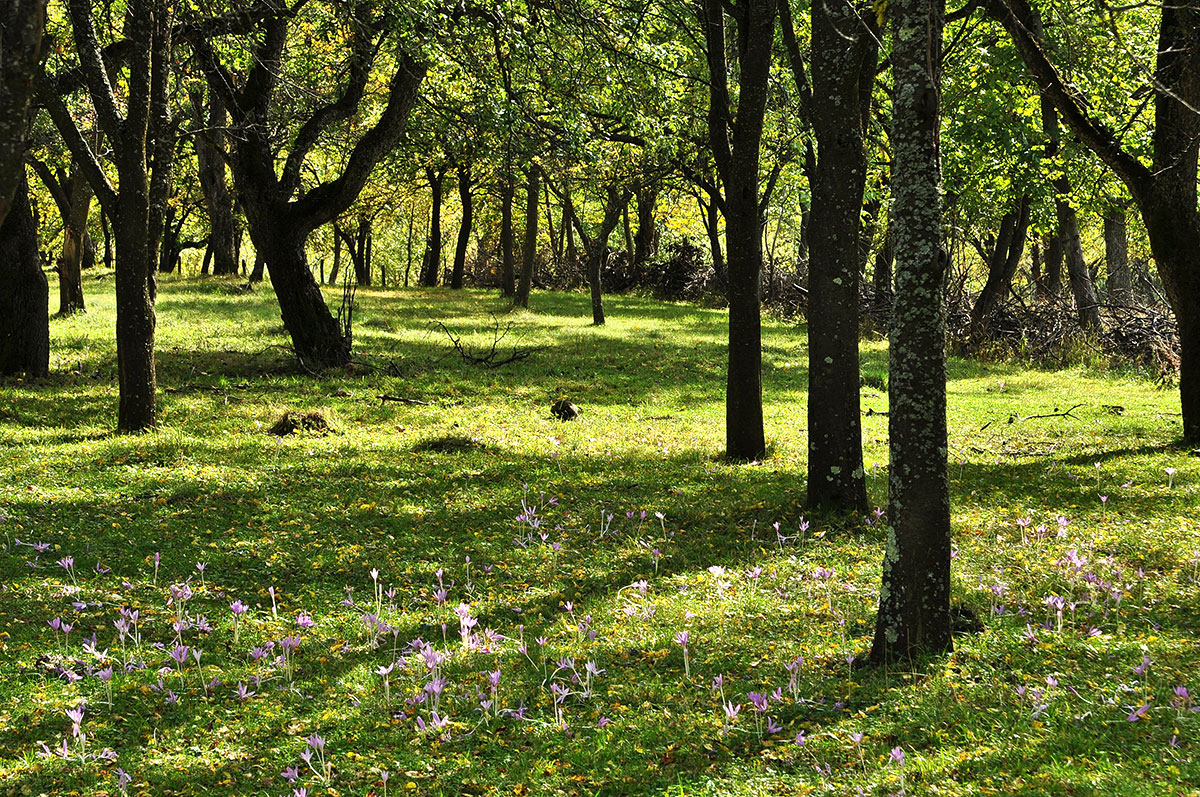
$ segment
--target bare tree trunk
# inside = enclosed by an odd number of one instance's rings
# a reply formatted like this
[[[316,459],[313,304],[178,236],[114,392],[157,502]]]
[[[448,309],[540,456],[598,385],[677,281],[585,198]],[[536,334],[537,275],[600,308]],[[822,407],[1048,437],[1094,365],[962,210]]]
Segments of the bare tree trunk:
[[[233,198],[228,185],[226,165],[222,151],[227,145],[227,136],[224,132],[227,122],[227,112],[219,93],[208,91],[206,115],[203,109],[203,93],[197,90],[192,93],[192,104],[197,123],[205,129],[204,134],[196,136],[195,143],[199,180],[210,224],[210,244],[212,248],[212,274],[219,276],[237,274],[238,266],[236,247],[236,225],[233,208]]]
[[[515,190],[511,176],[506,176],[502,179],[501,188],[501,229],[500,233],[502,256],[502,296],[515,296],[515,263],[513,217],[512,208]]]
[[[1057,175],[1051,181],[1056,193],[1055,204],[1059,243],[1067,269],[1068,283],[1074,298],[1080,323],[1084,328],[1099,331],[1103,328],[1092,283],[1083,254],[1076,212],[1069,202],[1071,187],[1065,169],[1057,168]],[[1047,136],[1046,156],[1052,163],[1060,154],[1060,137],[1058,113],[1047,97],[1041,99],[1043,128]]]
[[[653,259],[657,254],[659,243],[659,233],[655,218],[655,213],[659,192],[658,185],[642,186],[636,194],[638,223],[634,244],[634,263],[639,265]]]

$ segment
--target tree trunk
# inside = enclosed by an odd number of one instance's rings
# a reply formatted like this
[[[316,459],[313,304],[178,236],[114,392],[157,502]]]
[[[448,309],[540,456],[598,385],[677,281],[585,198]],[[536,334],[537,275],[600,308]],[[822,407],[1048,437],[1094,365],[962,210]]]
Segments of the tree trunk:
[[[564,181],[563,187],[562,228],[565,241],[565,260],[568,271],[572,276],[572,284],[574,284],[575,269],[578,259],[578,254],[574,231],[571,218],[573,213],[570,196],[570,187],[568,182]]]
[[[553,211],[549,186],[543,183],[543,193],[545,205],[544,215],[550,246],[551,261],[556,269],[561,265],[560,230],[556,230],[553,218]]]
[[[359,219],[353,246],[350,253],[354,267],[356,281],[357,285],[367,287],[372,286],[372,274],[368,258],[368,242],[371,232],[372,220],[368,217],[364,216]]]
[[[207,114],[202,110],[204,102],[203,92],[194,90],[191,99],[197,124],[204,128],[204,133],[195,137],[195,146],[199,182],[209,220],[213,262],[212,273],[217,276],[236,275],[239,269],[235,244],[236,226],[233,208],[233,198],[228,185],[226,164],[222,152],[227,146],[227,136],[224,131],[227,124],[226,108],[218,93],[209,90],[207,100]]]
[[[1056,193],[1055,204],[1059,243],[1067,269],[1068,283],[1074,298],[1080,324],[1086,329],[1101,331],[1102,327],[1098,304],[1083,253],[1076,212],[1069,202],[1071,187],[1065,171],[1059,164],[1055,169],[1056,175],[1051,182]],[[1043,127],[1047,137],[1046,158],[1052,163],[1060,156],[1060,136],[1058,114],[1050,100],[1043,96],[1041,103]]]
[[[0,375],[24,374],[30,377],[42,377],[48,375],[49,363],[48,281],[41,268],[37,233],[28,196],[28,181],[21,177],[13,194],[9,209],[0,228]]]
[[[716,197],[711,197],[706,201],[698,197],[697,201],[700,206],[702,219],[708,240],[713,267],[715,284],[723,290],[728,283],[728,271],[723,251],[720,227],[721,212]]]
[[[893,264],[895,255],[894,234],[890,220],[885,233],[883,245],[876,255],[872,278],[876,304],[881,310],[890,311],[893,294]]]
[[[659,243],[659,233],[655,218],[655,211],[659,194],[658,186],[647,186],[642,188],[636,193],[637,205],[637,217],[638,221],[634,244],[634,264],[640,265],[652,260],[657,254]]]
[[[431,190],[431,202],[430,225],[420,281],[420,286],[433,287],[438,284],[442,247],[442,235],[441,218],[445,170],[427,169],[426,174]]]
[[[988,278],[971,311],[970,321],[971,337],[984,334],[986,321],[996,306],[1007,297],[1022,256],[1030,220],[1031,202],[1029,196],[1024,195],[1018,199],[1016,208],[1006,213],[1002,219],[999,233],[988,256]]]
[[[1043,285],[1042,298],[1047,299],[1060,296],[1062,285],[1063,248],[1061,239],[1058,233],[1056,223],[1055,230],[1046,236],[1044,250],[1044,263],[1045,267]]]
[[[610,182],[605,189],[606,197],[604,215],[600,223],[600,230],[593,239],[588,240],[584,234],[580,220],[575,214],[575,208],[571,205],[571,215],[576,224],[580,224],[580,236],[588,253],[588,288],[592,298],[592,324],[599,327],[605,324],[604,303],[604,290],[601,278],[608,252],[608,240],[620,222],[620,214],[625,205],[629,203],[630,191],[623,191],[615,182]]]
[[[328,284],[333,285],[337,284],[341,266],[342,252],[342,240],[335,222],[331,226],[333,230],[334,244],[333,264],[329,275]]]
[[[71,176],[64,187],[70,202],[70,214],[64,218],[63,253],[59,263],[59,316],[65,316],[85,311],[85,302],[82,285],[82,269],[86,251],[87,223],[94,191],[74,166]]]
[[[539,168],[535,165],[530,165],[527,185],[524,241],[520,277],[513,305],[528,308],[537,251],[539,191]]]
[[[888,538],[884,557],[879,607],[871,657],[876,662],[908,662],[921,653],[937,653],[952,648],[950,605],[951,536],[947,465],[945,334],[943,290],[947,260],[942,248],[939,147],[940,59],[934,59],[932,75],[928,53],[941,53],[944,0],[890,0],[888,11],[892,21],[892,67],[895,80],[892,141],[895,155],[892,171],[893,211],[891,215],[896,244],[896,291],[891,318],[889,353],[889,479]]]
[[[254,263],[247,278],[248,283],[255,284],[262,282],[265,275],[266,258],[264,253],[258,250],[257,244]]]
[[[472,183],[469,167],[461,165],[458,170],[458,186],[461,210],[461,221],[457,238],[450,287],[457,290],[462,289],[465,270],[465,263],[472,230],[474,210],[473,206]]]
[[[1108,299],[1111,304],[1127,306],[1134,302],[1130,265],[1128,255],[1128,243],[1125,207],[1113,205],[1109,207],[1104,217],[1104,232],[1108,281]]]
[[[31,104],[34,93],[34,75],[40,69],[44,55],[43,36],[46,19],[46,0],[6,0],[0,8],[0,224],[16,203],[16,195],[22,185],[26,185],[25,160]]]
[[[154,304],[155,292],[155,272],[154,251],[150,239],[150,206],[149,185],[124,178],[117,199],[113,230],[117,251],[115,280],[117,320],[116,327],[117,353],[120,392],[118,427],[121,431],[133,432],[151,429],[157,425],[156,390],[156,368],[154,350],[156,320]]]
[[[820,310],[808,315],[809,358],[808,391],[808,506],[864,514],[868,508],[861,442],[859,344],[859,285],[867,230],[861,224],[866,173],[865,126],[869,120],[870,90],[860,92],[864,73],[875,74],[878,36],[866,26],[865,17],[849,0],[830,0],[812,5],[812,117],[818,157],[812,179],[812,206],[810,228],[809,305]]]
[[[344,334],[337,320],[331,314],[307,261],[305,246],[306,235],[297,234],[287,235],[288,228],[283,224],[270,236],[264,235],[268,225],[253,225],[251,229],[256,249],[262,253],[270,271],[272,285],[279,303],[283,322],[290,335],[297,357],[309,368],[316,369],[347,365],[350,360],[350,341]]]
[[[506,176],[502,179],[501,188],[501,229],[500,233],[502,256],[502,266],[501,283],[502,295],[512,297],[515,293],[515,264],[513,218],[512,208],[515,191],[514,185],[510,176]]]
[[[630,273],[633,274],[632,267],[635,263],[635,251],[633,231],[630,216],[629,207],[627,204],[622,213],[622,221],[624,236],[626,262],[630,269]]]

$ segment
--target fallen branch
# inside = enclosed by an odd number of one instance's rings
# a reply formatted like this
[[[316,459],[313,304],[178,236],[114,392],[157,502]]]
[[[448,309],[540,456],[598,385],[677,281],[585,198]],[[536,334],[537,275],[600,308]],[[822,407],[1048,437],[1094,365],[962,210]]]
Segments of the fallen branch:
[[[1062,417],[1070,417],[1078,420],[1080,419],[1072,414],[1074,410],[1084,406],[1083,402],[1074,405],[1066,411],[1043,414],[1036,414],[1025,416],[1021,416],[1015,413],[1009,416],[1009,423],[1034,419],[1038,419]]]
[[[385,393],[378,396],[382,403],[390,402],[414,405],[431,406],[433,402],[404,397],[393,396]]]
[[[494,320],[493,340],[489,349],[484,353],[478,354],[462,344],[461,339],[453,334],[442,322],[436,322],[436,326],[448,337],[455,350],[465,362],[471,364],[482,365],[487,368],[492,369],[524,360],[536,352],[547,347],[532,347],[524,348],[514,345],[510,354],[506,356],[500,355],[500,345],[513,328],[510,321],[501,332],[498,320]]]

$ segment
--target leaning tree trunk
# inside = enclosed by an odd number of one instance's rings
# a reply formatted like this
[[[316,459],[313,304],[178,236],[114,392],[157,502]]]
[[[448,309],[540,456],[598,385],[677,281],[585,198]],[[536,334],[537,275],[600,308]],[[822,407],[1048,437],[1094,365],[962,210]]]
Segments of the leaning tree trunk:
[[[1104,233],[1108,282],[1108,301],[1113,304],[1127,306],[1133,303],[1133,293],[1131,272],[1129,263],[1126,212],[1125,207],[1114,206],[1108,208],[1104,216]]]
[[[315,369],[347,365],[350,361],[351,342],[339,323],[330,312],[307,260],[305,244],[308,234],[297,233],[285,224],[278,225],[269,237],[263,233],[271,227],[264,224],[253,224],[251,228],[256,250],[262,253],[270,271],[272,286],[278,300],[284,325],[291,337],[296,356],[308,367]]]
[[[893,29],[892,67],[895,80],[892,139],[895,155],[892,171],[893,211],[891,215],[896,244],[895,287],[889,346],[889,485],[888,532],[878,613],[871,658],[878,662],[909,662],[915,655],[945,651],[952,647],[949,597],[951,550],[947,457],[945,319],[942,299],[947,260],[942,248],[939,134],[940,68],[937,58],[930,67],[929,52],[940,53],[945,0],[891,0],[888,9]]]
[[[861,224],[866,173],[865,128],[869,118],[870,91],[860,92],[864,72],[874,76],[877,57],[876,34],[867,28],[854,5],[846,0],[814,3],[812,13],[812,119],[819,155],[813,175],[809,249],[809,303],[818,310],[808,315],[809,369],[807,500],[810,506],[864,514],[868,508],[862,453],[859,357],[859,288],[862,253],[868,233]]]
[[[474,211],[473,207],[472,182],[469,167],[460,165],[458,172],[458,186],[461,210],[461,220],[456,243],[455,254],[451,277],[450,287],[457,290],[463,287],[466,257],[472,229]]]
[[[40,266],[37,231],[29,201],[27,179],[18,180],[9,211],[0,227],[0,375],[26,374],[31,377],[47,376],[49,367],[48,281]]]
[[[536,257],[538,231],[539,177],[539,168],[535,165],[531,165],[528,174],[524,237],[520,277],[514,300],[514,306],[528,308]]]

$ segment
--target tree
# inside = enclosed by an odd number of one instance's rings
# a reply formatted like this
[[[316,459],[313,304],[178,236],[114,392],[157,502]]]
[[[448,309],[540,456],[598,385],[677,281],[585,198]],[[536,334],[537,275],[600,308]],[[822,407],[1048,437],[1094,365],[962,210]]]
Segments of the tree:
[[[450,285],[451,289],[461,289],[463,285],[466,257],[471,235],[474,217],[474,207],[472,190],[473,186],[470,168],[469,164],[459,164],[457,169],[461,216],[460,226],[456,242],[455,253],[451,274]]]
[[[1200,151],[1200,36],[1200,2],[1193,0],[1161,5],[1158,18],[1159,30],[1152,84],[1155,113],[1150,167],[1137,157],[1134,150],[1090,111],[1087,102],[1065,82],[1047,55],[1034,9],[1024,0],[992,0],[988,10],[1000,19],[1045,96],[1078,139],[1108,165],[1129,190],[1141,214],[1159,273],[1178,326],[1181,350],[1180,389],[1184,439],[1191,443],[1200,442],[1200,212],[1197,208],[1197,162]]]
[[[781,26],[800,100],[800,114],[813,131],[818,146],[806,148],[806,170],[811,184],[812,208],[809,224],[809,338],[809,395],[820,399],[808,401],[808,505],[852,512],[867,512],[867,499],[861,440],[859,350],[859,304],[860,258],[864,235],[861,223],[867,168],[865,138],[870,115],[879,41],[872,10],[848,0],[817,0],[812,3],[812,85],[808,80],[787,0],[781,0]]]
[[[57,263],[59,286],[59,316],[65,316],[85,310],[81,270],[94,264],[95,249],[87,230],[87,223],[94,192],[77,165],[73,163],[69,176],[62,168],[52,171],[49,165],[31,155],[29,161],[55,202],[63,224],[63,252]]]
[[[719,0],[696,0],[703,31],[709,82],[708,136],[720,181],[725,188],[726,252],[728,270],[729,340],[726,404],[726,457],[736,460],[757,460],[765,455],[765,442],[762,406],[761,351],[761,317],[762,215],[759,187],[760,146],[767,104],[776,10],[776,0],[742,0],[736,3],[723,3]],[[726,6],[736,22],[734,46],[727,47]],[[737,75],[737,104],[733,104],[729,82],[731,72]],[[735,66],[727,61],[728,52],[735,54]]]
[[[69,0],[69,15],[82,78],[93,105],[99,127],[110,144],[117,174],[117,186],[112,185],[53,84],[44,74],[38,79],[38,94],[105,212],[112,218],[116,246],[117,354],[120,394],[117,429],[127,432],[147,430],[157,425],[155,357],[154,353],[157,234],[152,207],[166,202],[173,142],[169,134],[168,99],[168,74],[173,32],[172,7],[164,0],[129,0],[123,26],[129,51],[123,82],[120,64],[104,58],[88,0]],[[124,86],[119,100],[113,86]]]
[[[540,170],[536,163],[531,163],[527,174],[525,226],[520,277],[514,299],[514,305],[528,308],[537,251],[539,194],[540,190],[539,180]]]
[[[212,39],[196,40],[193,45],[204,68],[210,89],[222,97],[236,132],[229,156],[235,183],[252,242],[269,269],[284,323],[298,358],[314,369],[348,364],[352,342],[328,308],[307,261],[306,244],[311,232],[336,218],[353,204],[377,163],[397,145],[403,133],[427,67],[398,45],[389,60],[379,58],[396,26],[394,21],[374,13],[372,4],[359,3],[328,10],[334,20],[328,24],[349,40],[345,80],[333,98],[308,111],[288,107],[289,96],[281,88],[290,29],[299,19],[282,0],[266,0],[259,5],[266,13],[258,28],[251,64],[242,77],[222,60]],[[306,163],[331,128],[354,118],[362,106],[376,61],[393,61],[383,112],[352,146],[338,175],[302,190]],[[281,118],[296,127],[284,143],[271,137]],[[277,171],[278,153],[286,142],[287,153]],[[306,8],[314,16],[327,9]]]
[[[29,201],[27,180],[19,179],[11,204],[0,226],[0,375],[26,374],[31,377],[45,376],[49,370],[48,282],[40,266],[37,232]]]
[[[228,147],[226,128],[228,115],[220,94],[212,91],[204,92],[197,88],[191,92],[191,102],[197,127],[201,129],[194,139],[199,181],[208,215],[210,231],[208,244],[212,259],[212,273],[217,276],[234,275],[238,272],[237,232],[232,195],[229,189],[224,154]]]
[[[421,286],[432,287],[437,286],[441,263],[442,243],[442,227],[441,223],[444,181],[446,170],[446,166],[426,167],[426,178],[431,190],[431,210],[429,231],[420,280]]]
[[[892,34],[893,108],[892,227],[895,238],[895,289],[889,341],[889,480],[888,531],[879,606],[871,657],[876,662],[907,660],[917,654],[942,652],[952,647],[950,608],[950,512],[947,467],[947,450],[944,282],[947,258],[943,250],[939,146],[941,59],[944,0],[891,0],[888,5]]]
[[[15,195],[26,179],[24,163],[31,104],[34,93],[34,78],[39,69],[43,56],[42,40],[45,23],[45,0],[0,0],[0,224],[4,221],[15,200]]]

